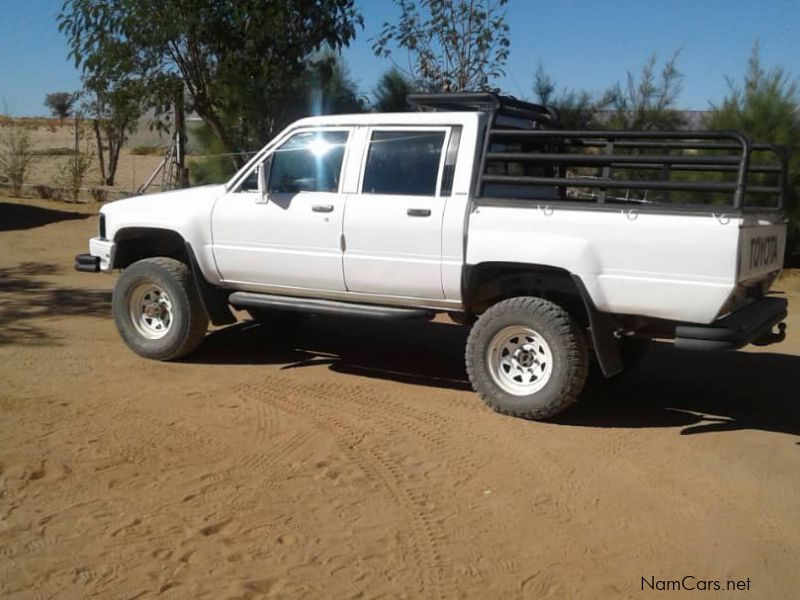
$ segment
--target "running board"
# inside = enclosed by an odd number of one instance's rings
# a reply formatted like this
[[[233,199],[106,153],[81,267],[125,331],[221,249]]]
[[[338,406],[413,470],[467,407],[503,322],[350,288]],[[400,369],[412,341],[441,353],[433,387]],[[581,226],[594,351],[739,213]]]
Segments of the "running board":
[[[405,320],[430,320],[436,314],[433,310],[383,306],[367,304],[361,304],[321,299],[301,298],[239,291],[229,295],[228,302],[236,308],[245,308],[250,307],[319,314],[328,314],[382,319]]]

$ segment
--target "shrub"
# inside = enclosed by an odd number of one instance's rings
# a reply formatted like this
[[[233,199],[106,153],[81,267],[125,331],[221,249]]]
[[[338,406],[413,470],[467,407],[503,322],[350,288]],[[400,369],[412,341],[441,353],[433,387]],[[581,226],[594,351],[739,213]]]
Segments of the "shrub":
[[[192,185],[202,185],[224,183],[237,171],[229,156],[209,156],[191,160],[189,164],[189,169]]]
[[[12,196],[19,196],[22,188],[35,157],[30,126],[9,125],[3,128],[0,133],[0,174],[10,183]]]
[[[33,188],[39,198],[44,199],[51,199],[53,194],[53,190],[50,186],[44,185],[37,185]]]
[[[155,155],[160,156],[165,153],[165,148],[161,146],[155,145],[140,145],[133,147],[130,151],[130,155]]]
[[[34,151],[34,156],[66,156],[72,154],[74,151],[74,149],[66,147],[56,147],[54,148],[47,148]]]
[[[92,187],[89,192],[91,197],[94,202],[103,203],[108,202],[108,190],[102,188]]]
[[[92,157],[88,154],[79,152],[71,155],[62,169],[60,178],[64,183],[74,202],[78,201],[80,191],[85,177],[91,166],[91,161]]]

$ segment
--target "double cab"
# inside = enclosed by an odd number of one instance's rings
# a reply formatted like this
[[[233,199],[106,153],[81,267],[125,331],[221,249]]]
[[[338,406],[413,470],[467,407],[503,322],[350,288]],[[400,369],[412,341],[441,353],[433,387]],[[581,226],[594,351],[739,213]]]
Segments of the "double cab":
[[[783,339],[786,300],[769,292],[782,267],[786,234],[783,206],[786,159],[779,147],[755,143],[738,132],[672,131],[572,131],[561,129],[555,110],[491,93],[423,94],[408,98],[419,111],[310,117],[294,122],[261,150],[226,183],[129,198],[102,206],[98,235],[89,241],[89,252],[75,258],[79,271],[122,271],[114,288],[112,312],[123,341],[137,354],[151,359],[174,360],[194,351],[202,341],[209,322],[222,325],[236,321],[230,307],[244,309],[270,326],[289,325],[297,313],[338,314],[374,319],[430,319],[443,312],[470,331],[465,353],[468,376],[477,393],[496,411],[533,419],[553,417],[579,398],[591,368],[606,377],[616,376],[639,358],[652,338],[673,340],[678,347],[700,350],[734,349],[749,343],[768,344]]]

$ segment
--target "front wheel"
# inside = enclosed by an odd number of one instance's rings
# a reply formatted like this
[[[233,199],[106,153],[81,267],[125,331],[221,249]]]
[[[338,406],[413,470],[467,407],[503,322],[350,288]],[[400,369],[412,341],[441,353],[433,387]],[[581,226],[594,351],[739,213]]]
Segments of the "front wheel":
[[[472,385],[487,405],[501,413],[537,420],[553,417],[576,401],[585,384],[588,366],[588,352],[585,338],[579,327],[565,310],[552,302],[536,297],[517,297],[497,303],[484,313],[473,327],[468,338],[466,353],[467,372]]]
[[[136,353],[144,357],[160,360],[173,360],[191,353],[203,340],[208,324],[208,320],[193,282],[190,267],[179,261],[165,256],[139,260],[125,269],[115,285],[112,301],[112,309],[116,326],[125,343]]]

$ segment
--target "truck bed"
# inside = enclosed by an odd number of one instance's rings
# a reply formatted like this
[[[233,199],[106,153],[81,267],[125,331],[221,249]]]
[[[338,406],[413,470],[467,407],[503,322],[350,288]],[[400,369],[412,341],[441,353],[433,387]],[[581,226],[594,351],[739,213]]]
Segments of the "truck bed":
[[[481,201],[474,207],[469,220],[466,260],[468,265],[484,262],[507,262],[513,258],[522,263],[557,266],[580,277],[598,309],[607,312],[697,323],[710,323],[720,315],[739,288],[770,282],[781,268],[786,229],[777,215],[674,214],[652,210],[644,211],[633,208],[608,208],[601,210],[560,206],[556,203],[538,203],[527,200],[506,200],[502,202]],[[758,256],[755,265],[752,256],[760,248],[749,241],[761,237],[775,237],[768,256]]]

